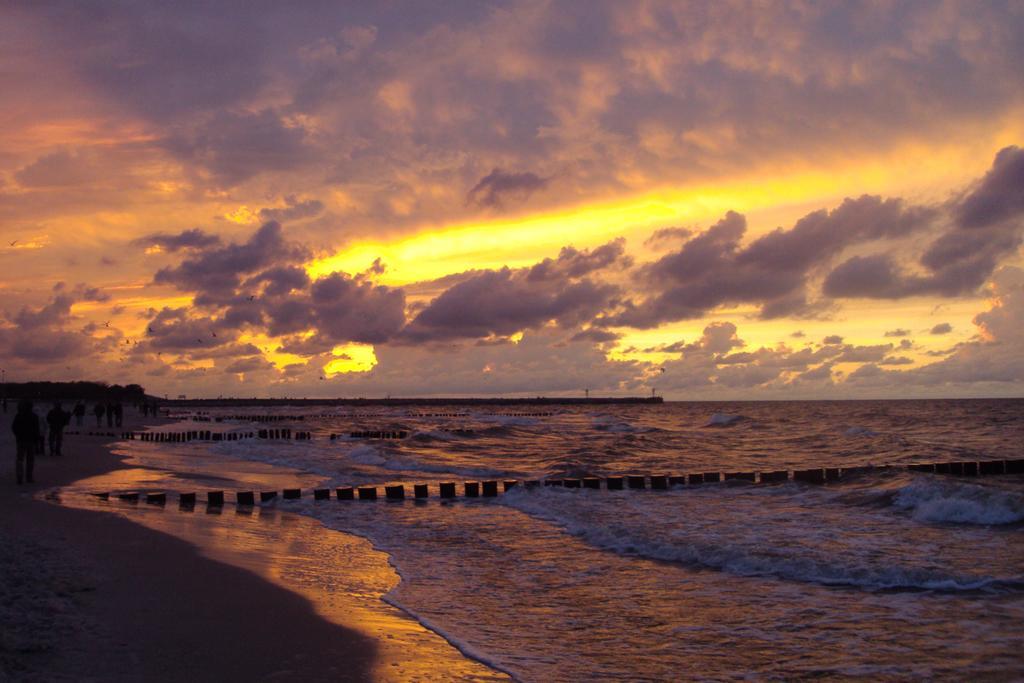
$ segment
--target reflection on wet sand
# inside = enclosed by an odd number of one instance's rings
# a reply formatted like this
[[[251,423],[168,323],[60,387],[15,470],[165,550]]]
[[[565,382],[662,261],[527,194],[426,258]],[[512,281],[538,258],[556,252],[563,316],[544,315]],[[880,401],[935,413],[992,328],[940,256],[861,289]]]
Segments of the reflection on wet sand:
[[[327,529],[314,519],[269,507],[237,508],[232,505],[220,509],[199,504],[191,514],[142,503],[132,505],[117,501],[104,502],[69,490],[59,497],[62,504],[95,510],[100,508],[195,544],[206,557],[246,569],[307,598],[321,616],[333,622],[369,634],[380,643],[375,680],[477,680],[482,681],[509,680],[506,676],[463,656],[445,640],[381,599],[399,580],[385,554],[374,550],[367,540]],[[76,491],[113,485],[99,477],[72,485]],[[113,474],[119,486],[131,485],[127,473],[147,470],[121,470]]]

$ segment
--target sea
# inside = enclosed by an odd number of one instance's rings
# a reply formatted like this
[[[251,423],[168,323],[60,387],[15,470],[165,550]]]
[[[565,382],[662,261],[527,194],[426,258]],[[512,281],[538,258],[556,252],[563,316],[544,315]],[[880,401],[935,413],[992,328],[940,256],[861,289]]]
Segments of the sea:
[[[232,440],[174,443],[125,440],[115,445],[130,467],[64,488],[56,497],[68,504],[109,511],[190,540],[212,557],[248,567],[309,598],[325,616],[359,620],[391,644],[392,658],[380,679],[566,681],[795,680],[1024,680],[1024,475],[960,477],[907,470],[906,464],[1024,458],[1024,399],[806,402],[670,402],[640,405],[339,407],[321,406],[172,410],[175,421],[150,431],[210,430],[238,434],[281,427],[310,432],[310,440]],[[464,498],[462,482],[864,467],[872,468],[824,485],[796,482],[757,485],[744,480],[643,491],[516,486],[494,498]],[[314,501],[312,488],[387,485],[406,484],[405,501]],[[170,491],[166,507],[98,499],[90,494],[99,491]],[[235,510],[233,492],[288,489],[303,488],[301,500],[278,499]],[[204,511],[201,501],[208,490],[227,491],[224,509]],[[350,438],[351,431],[407,431],[404,439]],[[201,505],[179,511],[174,492],[196,491]],[[436,495],[439,482],[458,482],[458,497],[446,501]],[[430,484],[429,500],[410,499],[416,483]],[[251,421],[271,414],[273,424]]]

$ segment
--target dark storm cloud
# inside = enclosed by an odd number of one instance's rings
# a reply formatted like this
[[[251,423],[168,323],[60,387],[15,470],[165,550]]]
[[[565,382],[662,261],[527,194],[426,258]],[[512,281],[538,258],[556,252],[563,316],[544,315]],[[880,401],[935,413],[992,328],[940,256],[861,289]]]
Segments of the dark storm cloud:
[[[467,203],[493,208],[501,208],[508,200],[525,201],[533,193],[546,187],[549,181],[531,172],[506,172],[496,168],[487,175],[480,179],[474,187],[470,189],[466,196]]]
[[[287,196],[285,200],[286,206],[282,208],[264,208],[259,211],[260,218],[265,221],[274,221],[285,222],[314,217],[322,213],[325,207],[323,203],[316,199],[299,200],[292,196]]]
[[[373,344],[385,342],[397,334],[405,322],[405,296],[402,290],[355,279],[341,273],[334,273],[314,282],[310,290],[310,302],[313,325],[321,336],[341,342],[350,341]]]
[[[1024,149],[1014,146],[1009,146],[999,151],[991,168],[957,209],[957,217],[959,225],[964,228],[984,228],[1008,219],[1016,218],[1024,213]]]
[[[522,330],[539,327],[553,320],[565,328],[583,323],[605,308],[619,292],[615,286],[597,284],[588,279],[573,281],[566,279],[530,279],[526,271],[504,268],[497,271],[486,271],[450,288],[435,299],[413,319],[404,334],[411,341],[482,337],[493,335],[507,336]]]
[[[260,356],[251,356],[253,357],[241,358],[231,363],[224,368],[224,372],[234,374],[249,373],[270,370],[274,370],[274,365]]]
[[[444,291],[418,313],[402,334],[407,340],[416,341],[498,336],[505,337],[524,330],[540,327],[552,321],[565,328],[583,324],[611,305],[619,295],[618,286],[596,282],[587,277],[605,270],[626,268],[632,263],[624,254],[624,240],[618,239],[591,250],[563,247],[556,259],[547,258],[529,268],[477,271],[466,277],[455,277]]]
[[[185,249],[203,249],[220,243],[219,236],[208,233],[199,228],[193,228],[177,234],[156,233],[133,240],[132,244],[146,247],[155,246],[172,253]]]
[[[533,281],[570,278],[579,278],[592,272],[614,266],[627,269],[633,261],[625,255],[625,239],[620,238],[590,250],[579,250],[571,246],[562,247],[557,259],[546,258],[528,269],[527,278]]]
[[[316,157],[317,151],[305,145],[306,131],[298,125],[286,125],[278,114],[269,109],[254,113],[217,112],[211,119],[190,130],[170,136],[164,142],[164,146],[178,158],[206,171],[221,185],[232,186],[268,171],[288,171],[308,163]]]
[[[261,226],[248,241],[242,244],[231,244],[202,251],[194,257],[185,260],[175,267],[162,268],[155,274],[154,281],[159,284],[171,284],[184,291],[197,292],[197,304],[225,303],[235,297],[243,275],[248,275],[270,267],[304,261],[310,256],[310,252],[303,246],[286,242],[281,226],[274,221]]]
[[[214,318],[195,314],[186,307],[172,308],[164,307],[148,322],[146,334],[146,345],[149,350],[172,350],[176,351],[193,350],[211,350],[234,342],[237,336],[232,330],[226,328],[221,321]]]
[[[746,230],[746,219],[738,213],[728,212],[724,218],[704,232],[687,241],[680,249],[640,268],[641,279],[658,293],[638,303],[628,303],[621,312],[603,318],[603,324],[653,327],[668,321],[696,318],[719,306],[749,303],[760,305],[762,318],[814,314],[824,304],[808,302],[807,282],[810,275],[851,245],[887,238],[903,237],[928,226],[935,218],[935,209],[908,207],[900,200],[866,196],[847,200],[831,211],[821,210],[805,215],[788,231],[781,228],[756,239],[743,249],[740,244]]]
[[[988,280],[1002,259],[1016,252],[1021,245],[1024,224],[1024,151],[1016,147],[1006,147],[997,154],[991,168],[969,193],[950,209],[952,227],[931,242],[921,256],[919,262],[923,272],[907,272],[888,252],[851,257],[831,271],[823,282],[823,294],[833,297],[899,298],[924,295],[955,296],[974,293]]]
[[[54,286],[49,301],[37,307],[24,306],[15,314],[5,313],[6,320],[0,325],[0,356],[29,362],[46,364],[89,355],[96,350],[97,345],[92,335],[96,328],[87,325],[77,330],[68,329],[74,321],[72,306],[78,301],[103,302],[110,298],[98,288],[81,283],[72,288],[67,287],[62,281]]]
[[[581,331],[575,334],[570,338],[570,342],[588,341],[597,344],[601,344],[615,341],[619,339],[621,335],[605,330],[594,328]]]
[[[38,308],[24,307],[10,320],[21,329],[26,330],[63,324],[70,315],[71,307],[75,300],[73,296],[67,293],[57,293],[50,302]]]
[[[241,288],[246,291],[254,290],[262,286],[262,296],[267,297],[279,297],[284,296],[295,290],[304,290],[310,283],[310,278],[303,268],[295,266],[278,266],[261,272],[242,283]]]
[[[91,84],[136,112],[157,120],[172,120],[193,111],[227,106],[256,93],[267,81],[269,60],[276,45],[271,32],[257,10],[234,11],[226,7],[138,2],[113,5],[99,3],[50,5],[45,13],[54,51],[67,51],[70,63]]]

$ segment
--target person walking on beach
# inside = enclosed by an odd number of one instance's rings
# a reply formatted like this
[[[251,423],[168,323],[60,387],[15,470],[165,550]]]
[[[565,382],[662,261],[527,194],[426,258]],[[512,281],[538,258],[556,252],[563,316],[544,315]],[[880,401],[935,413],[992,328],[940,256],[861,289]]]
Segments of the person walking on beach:
[[[64,427],[70,422],[70,414],[62,410],[60,401],[55,401],[52,408],[47,414],[46,418],[49,428],[50,456],[61,456],[62,440]]]
[[[94,408],[94,413],[96,417],[97,427],[102,427],[102,420],[105,410],[103,404],[98,402]]]
[[[33,475],[35,451],[39,437],[39,425],[37,417],[33,411],[32,401],[27,400],[21,400],[18,405],[17,413],[12,424],[12,428],[16,441],[16,481],[20,486],[26,478],[28,483],[34,483]]]
[[[115,427],[122,427],[123,413],[123,407],[122,402],[118,401],[114,403],[114,409]]]
[[[76,424],[78,427],[82,427],[83,420],[86,410],[85,404],[81,400],[74,405],[73,414],[76,420]]]
[[[106,409],[107,427],[109,428],[113,427],[114,411],[114,405],[112,402],[108,402]]]

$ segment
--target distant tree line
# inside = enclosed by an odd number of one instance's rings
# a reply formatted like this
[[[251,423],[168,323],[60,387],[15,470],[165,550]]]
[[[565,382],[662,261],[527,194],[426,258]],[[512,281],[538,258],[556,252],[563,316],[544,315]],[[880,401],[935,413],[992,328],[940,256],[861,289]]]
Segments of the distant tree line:
[[[82,400],[93,401],[98,400],[111,401],[115,400],[128,403],[142,401],[147,398],[143,387],[137,384],[120,385],[86,381],[64,382],[38,381],[40,382],[6,383],[1,390],[5,398],[28,398],[36,400]]]

